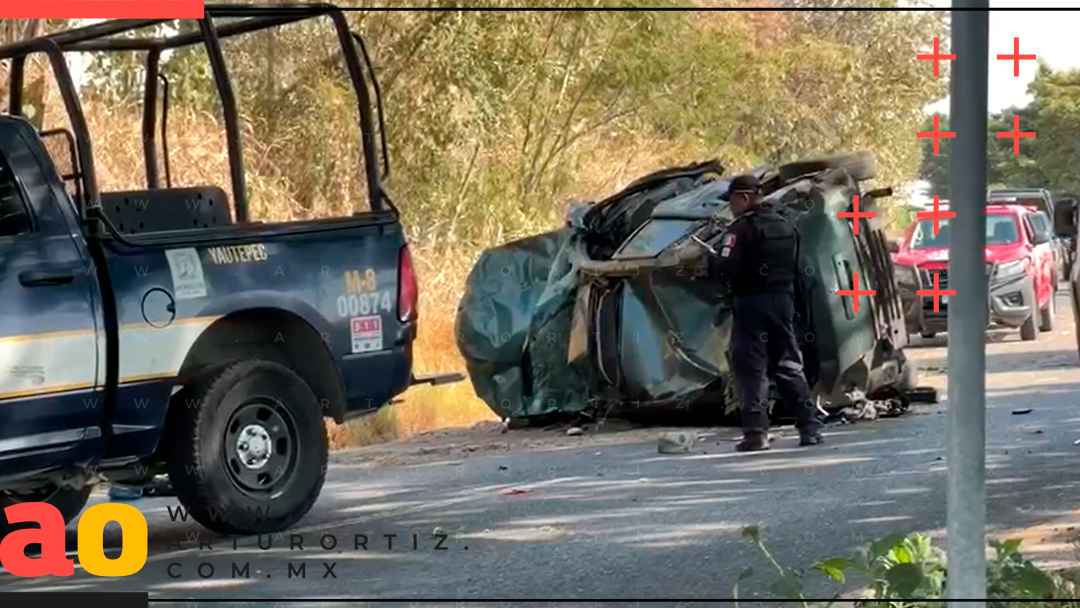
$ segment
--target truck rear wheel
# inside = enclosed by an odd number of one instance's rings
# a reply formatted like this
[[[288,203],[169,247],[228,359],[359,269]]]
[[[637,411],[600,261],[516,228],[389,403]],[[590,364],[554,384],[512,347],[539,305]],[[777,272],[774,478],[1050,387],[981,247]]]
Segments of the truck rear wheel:
[[[328,442],[321,409],[314,391],[294,372],[282,364],[261,360],[247,360],[210,372],[193,385],[188,402],[177,404],[168,430],[173,436],[168,464],[169,476],[181,502],[198,522],[216,532],[231,534],[250,534],[280,531],[302,519],[316,501],[324,481],[328,456]]]
[[[88,485],[78,489],[50,486],[34,491],[26,492],[0,491],[0,539],[15,530],[25,527],[35,527],[35,524],[9,524],[2,512],[6,507],[26,502],[45,502],[57,508],[63,516],[65,523],[69,523],[79,515],[86,504],[93,487]]]

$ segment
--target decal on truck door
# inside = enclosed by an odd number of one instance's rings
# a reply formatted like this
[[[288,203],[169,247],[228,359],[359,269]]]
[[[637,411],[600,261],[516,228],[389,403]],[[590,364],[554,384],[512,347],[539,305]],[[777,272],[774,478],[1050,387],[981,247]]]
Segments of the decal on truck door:
[[[352,350],[353,354],[380,351],[383,347],[382,316],[369,316],[351,318]]]
[[[166,255],[171,269],[174,291],[174,298],[179,299],[193,299],[206,297],[207,291],[200,258],[196,249],[191,248],[166,251]]]
[[[337,312],[341,318],[372,315],[376,315],[382,312],[393,312],[394,301],[390,291],[379,291],[376,274],[373,268],[367,268],[363,272],[352,270],[346,271],[343,276],[344,294],[337,299]]]
[[[251,245],[244,245],[220,247],[212,247],[207,250],[211,257],[211,261],[216,265],[238,264],[265,261],[269,258],[265,244],[253,244]]]

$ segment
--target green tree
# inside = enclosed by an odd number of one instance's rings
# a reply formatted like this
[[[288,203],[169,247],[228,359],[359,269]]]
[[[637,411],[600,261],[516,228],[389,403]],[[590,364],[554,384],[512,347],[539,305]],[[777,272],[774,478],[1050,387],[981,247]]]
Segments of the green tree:
[[[733,171],[761,163],[861,149],[878,153],[880,182],[897,185],[913,178],[919,170],[920,144],[912,135],[922,121],[921,107],[944,94],[945,77],[934,78],[930,65],[914,58],[945,32],[944,12],[666,12],[658,11],[390,12],[359,10],[348,14],[351,27],[365,36],[385,102],[387,138],[396,170],[389,186],[404,210],[414,241],[476,248],[557,224],[566,199],[610,190],[627,178],[621,172],[643,156],[658,165],[719,156]],[[273,34],[227,40],[224,45],[243,118],[250,181],[274,183],[289,199],[275,202],[305,216],[363,195],[356,173],[355,101],[331,35],[326,21],[278,27]],[[198,47],[171,54],[163,69],[172,83],[172,106],[220,117],[203,51]],[[141,66],[129,63],[97,62],[93,86],[100,99],[120,99],[137,109]],[[625,6],[625,1],[598,0],[588,6]],[[898,0],[874,0],[875,8],[897,7]],[[496,5],[523,8],[526,0],[504,0]],[[555,7],[580,8],[580,1],[559,0]],[[836,9],[865,3],[835,1]],[[452,1],[433,5],[454,8]]]
[[[1054,71],[1041,61],[1035,77],[1028,89],[1034,100],[1023,107],[1011,107],[989,115],[987,125],[987,147],[988,181],[991,185],[1018,188],[1046,188],[1058,194],[1075,192],[1080,181],[1080,141],[1075,135],[1080,132],[1080,70]],[[932,154],[932,140],[924,139],[922,147],[922,159],[919,171],[920,178],[929,181],[932,193],[947,196],[951,140],[941,140],[940,155]],[[1020,131],[1034,131],[1037,137],[1020,139],[1019,154],[1014,152],[1013,138],[997,136],[1014,130],[1014,116],[1018,117]],[[948,116],[941,116],[939,130],[948,131]],[[932,117],[927,116],[921,130],[932,131]]]
[[[1053,71],[1045,64],[1040,62],[1034,81],[1029,86],[1029,91],[1034,97],[1031,107],[1035,119],[1032,128],[1023,127],[1025,117],[1021,116],[1021,127],[1025,130],[1037,130],[1036,138],[1023,141],[1030,153],[1042,185],[1059,193],[1076,192],[1080,179],[1080,90],[1080,70]]]
[[[938,153],[934,154],[933,138],[920,138],[921,146],[921,160],[919,172],[919,177],[929,182],[929,195],[937,195],[944,199],[948,199],[949,185],[949,151],[951,138],[939,138],[939,146]],[[919,131],[926,133],[934,131],[934,115],[927,115]],[[949,132],[949,122],[948,115],[938,115],[938,131]]]

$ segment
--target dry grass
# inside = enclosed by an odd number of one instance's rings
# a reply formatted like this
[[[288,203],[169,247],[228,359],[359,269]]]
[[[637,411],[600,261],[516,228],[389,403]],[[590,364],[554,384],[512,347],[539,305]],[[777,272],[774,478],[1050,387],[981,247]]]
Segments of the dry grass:
[[[331,425],[330,435],[333,448],[366,445],[388,441],[441,428],[467,426],[479,421],[497,419],[484,403],[475,396],[470,381],[439,387],[417,387],[405,392],[401,402],[385,407],[373,414],[342,425]],[[420,277],[420,333],[414,348],[416,374],[466,371],[456,346],[454,324],[456,305],[477,252],[464,250],[442,251],[414,243],[414,257]],[[143,188],[141,136],[138,110],[134,108],[116,108],[101,104],[87,104],[89,128],[93,134],[99,179],[103,190]],[[175,185],[217,184],[230,191],[224,137],[214,117],[192,112],[174,111],[170,116],[169,130],[170,158]],[[249,169],[247,186],[253,194],[252,219],[287,220],[297,217],[296,208],[280,182]],[[49,115],[47,126],[66,126],[59,115]]]

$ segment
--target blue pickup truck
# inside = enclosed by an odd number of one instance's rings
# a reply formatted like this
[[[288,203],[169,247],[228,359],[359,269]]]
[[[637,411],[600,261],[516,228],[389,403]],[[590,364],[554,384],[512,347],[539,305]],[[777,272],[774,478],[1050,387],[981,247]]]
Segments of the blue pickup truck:
[[[461,375],[414,377],[412,345],[417,331],[417,281],[399,216],[380,181],[387,169],[385,140],[379,149],[375,120],[383,119],[377,86],[360,37],[350,32],[342,12],[330,6],[276,7],[209,6],[198,26],[169,37],[137,38],[126,34],[164,21],[130,20],[108,21],[0,48],[0,59],[12,61],[9,113],[0,117],[0,537],[10,528],[1,508],[20,501],[50,502],[69,520],[80,513],[94,484],[105,480],[137,486],[167,472],[179,498],[198,522],[221,533],[256,533],[283,530],[300,519],[316,501],[326,473],[328,447],[325,420],[341,422],[379,408],[414,384],[460,381]],[[370,209],[345,217],[283,223],[249,222],[238,114],[219,40],[317,17],[331,19],[356,95],[365,165],[356,177],[367,181]],[[233,201],[220,186],[162,187],[157,162],[158,59],[165,51],[197,43],[206,49],[223,108]],[[146,190],[115,192],[99,191],[90,135],[64,54],[85,51],[148,51],[144,131]],[[41,132],[22,115],[22,80],[27,59],[44,55],[59,87],[72,129]]]

